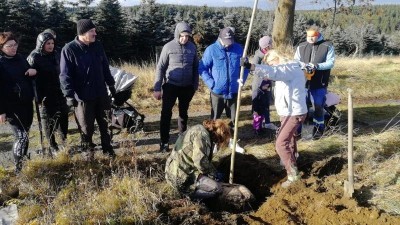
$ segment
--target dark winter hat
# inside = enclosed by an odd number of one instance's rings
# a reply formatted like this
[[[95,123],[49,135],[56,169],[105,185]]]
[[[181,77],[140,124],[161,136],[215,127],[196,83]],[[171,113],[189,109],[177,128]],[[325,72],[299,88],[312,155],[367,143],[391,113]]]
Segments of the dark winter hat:
[[[266,47],[270,47],[271,49],[272,45],[272,39],[268,36],[263,36],[259,41],[259,45],[261,49],[265,49]]]
[[[219,37],[224,45],[229,46],[233,44],[234,42],[234,33],[231,28],[227,27],[226,27],[222,29],[219,34]]]
[[[92,29],[96,27],[95,26],[91,20],[89,19],[79,19],[81,20],[77,21],[77,33],[78,35],[82,35]]]

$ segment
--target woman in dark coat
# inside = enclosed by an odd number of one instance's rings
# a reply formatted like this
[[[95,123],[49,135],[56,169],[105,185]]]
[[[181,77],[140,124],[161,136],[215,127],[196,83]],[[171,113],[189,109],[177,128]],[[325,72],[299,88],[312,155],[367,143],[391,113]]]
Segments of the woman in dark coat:
[[[36,84],[39,101],[42,105],[40,112],[42,118],[43,118],[46,137],[50,145],[51,153],[56,153],[59,149],[58,145],[55,140],[55,130],[59,132],[62,142],[65,142],[67,138],[68,124],[68,114],[69,110],[61,90],[59,77],[60,71],[60,53],[55,50],[55,37],[50,33],[40,33],[37,38],[36,48],[30,54],[27,59],[32,68],[37,70]]]
[[[13,152],[16,168],[16,172],[20,171],[22,167],[22,161],[27,155],[29,140],[29,131],[33,118],[33,90],[30,76],[36,75],[36,70],[31,68],[26,59],[19,54],[17,54],[18,42],[15,36],[10,32],[0,33],[0,115],[0,123],[8,122],[14,134],[15,140],[13,146]]]

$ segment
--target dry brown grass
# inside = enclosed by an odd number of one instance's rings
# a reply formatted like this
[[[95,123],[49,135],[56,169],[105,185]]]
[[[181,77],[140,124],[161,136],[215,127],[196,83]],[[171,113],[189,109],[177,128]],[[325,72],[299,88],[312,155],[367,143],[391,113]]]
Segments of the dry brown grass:
[[[123,153],[112,163],[105,157],[98,155],[93,163],[87,162],[80,154],[69,157],[64,153],[51,160],[39,158],[29,161],[18,178],[12,173],[0,167],[0,182],[20,189],[20,196],[11,202],[18,204],[20,218],[17,224],[158,224],[165,223],[157,212],[156,205],[169,199],[176,199],[178,195],[164,182],[162,167],[164,159],[146,159],[134,152],[134,146],[123,146]],[[356,188],[368,187],[372,195],[367,201],[385,211],[400,214],[399,198],[400,178],[400,132],[398,124],[385,126],[392,117],[395,124],[398,120],[399,104],[398,84],[400,80],[399,71],[400,58],[385,58],[377,57],[369,59],[359,59],[339,58],[333,71],[333,79],[329,89],[341,95],[343,101],[339,106],[345,113],[347,97],[347,88],[352,88],[357,102],[355,112],[356,120],[377,127],[374,132],[360,133],[357,127],[354,145],[355,152]],[[122,64],[123,69],[140,77],[133,88],[132,101],[141,113],[158,114],[161,108],[161,103],[152,97],[155,68],[154,64],[139,66],[128,64]],[[343,126],[329,136],[318,141],[302,141],[298,144],[301,157],[323,157],[337,154],[346,155],[347,144],[345,121]],[[252,138],[241,143],[246,149],[248,154],[252,154],[262,161],[270,164],[278,169],[279,163],[273,142]],[[209,112],[209,93],[202,83],[192,102],[191,111]],[[247,112],[240,116],[240,132],[251,132],[251,113]],[[250,92],[251,76],[244,87],[243,98],[248,98]],[[33,148],[39,146],[37,130],[31,132]],[[10,135],[0,135],[0,142],[9,144],[12,139]],[[79,141],[77,133],[68,137],[70,144]],[[272,111],[272,121],[277,121],[276,112]],[[149,172],[153,164],[157,164],[155,171]],[[249,102],[244,101],[243,105],[248,106]],[[230,152],[220,152],[225,156]],[[123,139],[127,136],[119,136]],[[381,104],[370,104],[377,102]]]
[[[153,88],[156,69],[156,64],[150,64],[142,66],[134,65],[125,63],[121,65],[121,68],[128,72],[129,72],[138,76],[138,79],[134,86],[132,90],[132,95],[131,99],[136,108],[136,106],[145,113],[149,113],[154,114],[161,111],[161,101],[155,100],[153,97]],[[191,102],[190,110],[194,112],[201,110],[209,109],[209,91],[200,78],[199,88],[196,93]],[[250,86],[244,87],[245,91],[242,97],[245,97],[251,95],[250,90]],[[251,85],[251,76],[246,83]]]
[[[400,57],[388,57],[356,58],[338,58],[333,69],[330,89],[339,94],[340,94],[345,103],[347,100],[347,88],[351,88],[354,92],[353,97],[358,103],[367,102],[378,102],[393,100],[393,99],[398,100],[400,96],[398,89],[398,85],[400,82],[400,78],[399,74],[400,70]]]
[[[134,224],[141,223],[156,224],[161,223],[158,218],[156,205],[165,199],[176,196],[176,194],[167,183],[163,181],[161,170],[148,174],[144,171],[137,170],[140,159],[130,153],[126,152],[111,163],[105,156],[96,155],[95,161],[89,162],[81,155],[70,157],[64,152],[52,160],[38,158],[28,162],[19,177],[20,196],[23,200],[19,204],[19,219],[17,224],[120,224]]]

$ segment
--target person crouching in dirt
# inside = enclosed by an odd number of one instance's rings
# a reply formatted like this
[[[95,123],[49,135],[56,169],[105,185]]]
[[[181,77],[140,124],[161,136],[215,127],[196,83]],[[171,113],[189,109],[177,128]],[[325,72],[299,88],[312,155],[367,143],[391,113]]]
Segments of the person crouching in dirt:
[[[225,121],[218,119],[216,120],[205,120],[202,125],[196,125],[190,128],[179,137],[176,142],[174,148],[166,162],[165,175],[167,182],[183,194],[190,196],[193,199],[206,199],[215,197],[222,192],[222,187],[220,182],[218,181],[217,172],[211,161],[213,152],[213,145],[216,144],[218,149],[225,148],[228,144],[231,136],[230,127]]]
[[[64,147],[66,143],[68,128],[68,115],[69,109],[66,103],[66,100],[61,90],[59,77],[60,71],[60,52],[55,50],[55,37],[50,33],[40,33],[37,38],[36,47],[30,54],[27,59],[30,65],[38,71],[36,81],[39,101],[42,105],[40,112],[42,118],[43,118],[46,137],[50,146],[50,154],[55,154],[59,149],[59,147],[55,140],[55,131],[58,130]]]
[[[297,155],[297,145],[295,135],[297,128],[304,122],[307,113],[306,96],[306,91],[305,86],[306,80],[300,64],[298,61],[290,61],[280,53],[275,50],[270,50],[266,58],[266,65],[257,65],[249,63],[246,59],[241,58],[241,65],[254,71],[253,73],[257,76],[263,77],[267,79],[276,81],[275,92],[275,105],[277,113],[280,117],[281,126],[278,133],[276,143],[276,150],[282,162],[283,162],[289,178],[282,185],[282,187],[287,187],[293,182],[300,178],[296,163]]]
[[[17,53],[18,46],[18,42],[15,36],[10,32],[0,33],[0,116],[0,123],[8,122],[13,132],[15,140],[12,148],[16,167],[15,171],[18,173],[22,168],[22,163],[27,157],[29,141],[29,132],[33,119],[33,98],[34,96],[32,83],[30,77],[36,75],[36,70],[31,68],[26,59]]]

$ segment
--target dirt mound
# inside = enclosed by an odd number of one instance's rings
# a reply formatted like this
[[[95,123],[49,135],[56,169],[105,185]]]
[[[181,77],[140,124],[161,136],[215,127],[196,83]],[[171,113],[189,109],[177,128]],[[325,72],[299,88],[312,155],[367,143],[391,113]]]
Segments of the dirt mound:
[[[345,160],[338,155],[322,161],[313,163],[310,174],[303,174],[303,179],[295,183],[287,189],[280,187],[280,185],[276,185],[271,188],[271,195],[266,202],[262,204],[258,210],[247,217],[246,220],[249,224],[400,224],[400,217],[395,217],[381,211],[373,207],[366,208],[359,205],[356,199],[350,199],[343,196],[343,182],[346,178],[346,168],[344,168]]]

